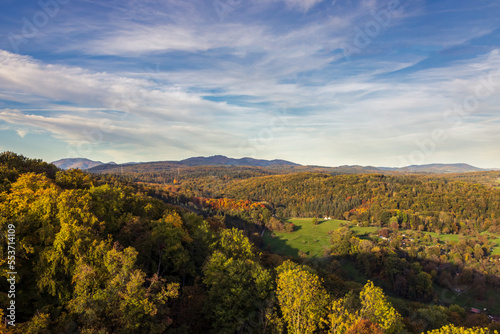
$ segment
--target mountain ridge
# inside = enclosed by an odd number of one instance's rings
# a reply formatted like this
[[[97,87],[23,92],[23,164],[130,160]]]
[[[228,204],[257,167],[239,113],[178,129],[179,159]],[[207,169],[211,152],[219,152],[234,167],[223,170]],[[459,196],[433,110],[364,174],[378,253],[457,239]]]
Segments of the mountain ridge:
[[[277,159],[269,160],[261,159],[257,159],[246,157],[238,159],[233,158],[229,158],[225,156],[221,155],[213,155],[215,156],[205,157],[201,156],[184,159],[179,161],[179,163],[189,166],[223,165],[226,166],[247,166],[266,167],[274,165],[300,166],[299,164],[285,160]]]
[[[493,169],[485,169],[477,167],[464,163],[453,163],[449,164],[441,163],[431,163],[433,164],[413,165],[402,167],[377,167],[378,169],[383,170],[403,172],[418,173],[435,173],[439,174],[454,173],[460,173],[471,172],[486,171],[495,170]]]
[[[341,170],[345,172],[356,173],[392,172],[411,173],[427,173],[438,174],[461,173],[499,170],[494,168],[486,169],[477,167],[464,163],[454,163],[450,164],[442,163],[437,163],[418,165],[413,165],[402,167],[382,167],[351,165],[345,165],[334,167],[330,167],[310,165],[303,165],[290,161],[279,159],[268,160],[264,159],[256,159],[248,157],[238,158],[232,158],[222,155],[215,155],[206,157],[202,156],[192,157],[177,161],[128,162],[123,164],[117,164],[113,162],[105,163],[84,158],[70,158],[62,159],[51,162],[61,169],[77,168],[99,173],[113,170],[118,167],[129,168],[133,166],[139,168],[147,166],[153,170],[162,170],[166,168],[185,167],[212,166],[241,167],[245,166],[258,167],[279,167],[288,168],[301,167],[305,168],[312,167]]]
[[[79,169],[86,170],[101,165],[105,164],[104,163],[100,161],[96,161],[85,158],[65,158],[50,162],[58,167],[65,170],[74,168]],[[106,164],[114,164],[114,162],[110,162]]]

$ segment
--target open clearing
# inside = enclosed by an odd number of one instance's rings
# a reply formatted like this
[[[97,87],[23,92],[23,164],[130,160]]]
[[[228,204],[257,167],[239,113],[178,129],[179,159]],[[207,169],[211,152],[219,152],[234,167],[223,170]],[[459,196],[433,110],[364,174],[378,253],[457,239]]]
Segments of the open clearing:
[[[330,243],[330,238],[328,232],[339,228],[341,223],[347,223],[349,222],[338,220],[328,220],[318,219],[317,226],[312,223],[313,218],[292,218],[287,221],[294,223],[295,227],[294,232],[274,232],[275,237],[273,238],[270,231],[266,231],[263,237],[265,244],[270,247],[272,251],[278,253],[295,257],[299,255],[299,250],[311,257],[321,257],[324,252],[324,247],[328,247]]]
[[[497,236],[499,235],[492,234],[488,232],[484,232],[482,233],[487,234],[491,242],[495,243],[496,245],[496,246],[492,251],[492,255],[500,255],[500,237]]]
[[[276,253],[290,256],[299,257],[299,250],[311,257],[320,257],[324,255],[325,248],[329,247],[330,243],[330,238],[328,232],[338,229],[342,223],[350,227],[353,232],[360,236],[367,235],[381,229],[378,227],[369,227],[353,226],[347,221],[318,219],[318,225],[312,225],[313,218],[292,218],[287,221],[294,223],[295,227],[294,232],[274,232],[274,239],[270,231],[266,231],[263,238],[266,247]],[[423,232],[441,240],[445,242],[456,242],[465,237],[454,234],[438,234],[434,232]],[[496,239],[490,240],[496,243],[496,247],[493,250],[492,255],[500,255],[500,239],[493,235]],[[406,230],[400,230],[401,233]]]

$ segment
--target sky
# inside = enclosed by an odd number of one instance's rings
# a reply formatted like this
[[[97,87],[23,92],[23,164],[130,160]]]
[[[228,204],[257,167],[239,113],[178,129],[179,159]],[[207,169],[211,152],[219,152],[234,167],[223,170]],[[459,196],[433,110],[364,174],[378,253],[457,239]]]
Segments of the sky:
[[[235,158],[284,159],[307,165],[337,166],[344,165],[399,166],[433,163],[466,163],[485,168],[500,168],[500,2],[489,0],[214,0],[3,0],[0,4],[0,151],[10,151],[51,162],[63,158],[82,157],[107,162],[178,160],[194,156],[224,155]]]

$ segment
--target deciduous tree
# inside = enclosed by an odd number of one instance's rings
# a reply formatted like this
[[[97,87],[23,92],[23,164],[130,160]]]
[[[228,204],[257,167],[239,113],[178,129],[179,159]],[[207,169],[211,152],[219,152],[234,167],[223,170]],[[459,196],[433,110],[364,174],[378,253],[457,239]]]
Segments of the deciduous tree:
[[[317,275],[305,267],[296,264],[290,261],[286,261],[281,266],[277,268],[278,275],[277,280],[277,296],[282,313],[284,318],[287,323],[288,333],[304,334],[305,333],[312,333],[319,327],[321,318],[324,316],[329,297]]]

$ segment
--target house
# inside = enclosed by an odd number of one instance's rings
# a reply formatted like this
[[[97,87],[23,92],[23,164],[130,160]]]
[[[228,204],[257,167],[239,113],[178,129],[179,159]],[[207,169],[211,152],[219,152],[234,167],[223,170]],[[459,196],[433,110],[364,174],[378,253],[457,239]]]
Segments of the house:
[[[470,312],[476,314],[480,314],[481,312],[481,310],[476,308],[472,308],[471,307]]]

